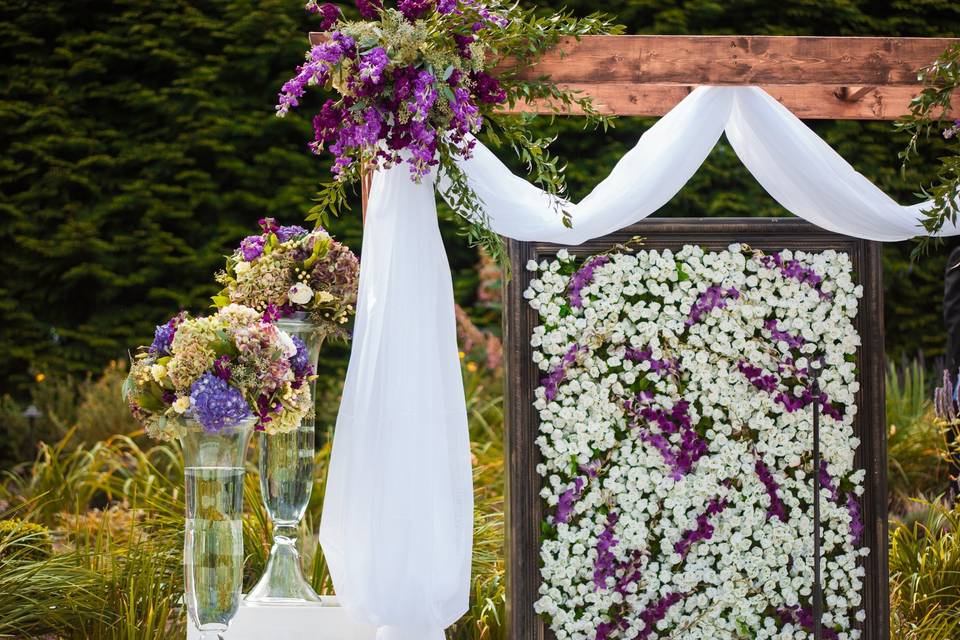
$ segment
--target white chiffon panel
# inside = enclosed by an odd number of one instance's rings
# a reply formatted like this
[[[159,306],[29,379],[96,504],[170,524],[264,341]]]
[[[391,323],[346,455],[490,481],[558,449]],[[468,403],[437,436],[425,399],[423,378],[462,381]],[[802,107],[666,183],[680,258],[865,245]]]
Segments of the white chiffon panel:
[[[472,498],[469,441],[456,337],[451,278],[437,223],[432,183],[413,184],[405,166],[375,174],[365,226],[358,309],[350,362],[332,452],[320,537],[341,603],[356,617],[378,626],[378,640],[443,640],[443,629],[461,617],[468,605],[472,533]],[[646,132],[594,191],[578,204],[555,200],[511,171],[479,142],[472,158],[459,162],[485,207],[492,228],[502,235],[526,241],[548,241],[572,245],[609,233],[647,217],[668,202],[699,168],[724,131],[734,150],[763,187],[786,209],[818,226],[846,235],[884,241],[908,239],[923,232],[917,224],[927,203],[901,207],[857,171],[804,124],[769,95],[756,88],[704,87],[696,90]],[[570,212],[574,227],[564,228],[558,205]],[[957,227],[948,224],[941,234],[958,234]]]
[[[365,226],[357,314],[351,356],[334,440],[319,536],[341,604],[355,617],[378,627],[377,640],[443,640],[443,631],[467,610],[470,582],[473,509],[472,481],[466,412],[456,337],[452,280],[439,230],[432,183],[413,184],[405,167],[375,175]]]

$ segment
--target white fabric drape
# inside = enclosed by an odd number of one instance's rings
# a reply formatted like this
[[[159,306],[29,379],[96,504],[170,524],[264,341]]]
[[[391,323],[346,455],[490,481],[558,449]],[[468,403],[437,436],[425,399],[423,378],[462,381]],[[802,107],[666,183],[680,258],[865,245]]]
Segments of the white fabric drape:
[[[364,236],[359,302],[353,349],[336,430],[321,528],[321,540],[341,603],[361,619],[379,626],[378,640],[442,640],[444,630],[466,610],[469,596],[472,518],[471,474],[465,408],[457,352],[451,278],[437,224],[432,183],[414,184],[404,166],[374,175]],[[756,88],[704,87],[696,90],[646,132],[590,195],[578,204],[555,202],[536,187],[514,174],[480,143],[472,158],[460,163],[483,202],[492,228],[503,235],[521,240],[578,244],[644,219],[668,202],[696,171],[724,132],[736,153],[762,186],[785,208],[819,226],[838,233],[880,241],[904,240],[923,233],[918,223],[926,203],[903,208],[857,172],[813,132],[769,95]],[[574,228],[563,227],[557,204],[570,212]],[[958,228],[949,224],[942,234],[957,235]]]

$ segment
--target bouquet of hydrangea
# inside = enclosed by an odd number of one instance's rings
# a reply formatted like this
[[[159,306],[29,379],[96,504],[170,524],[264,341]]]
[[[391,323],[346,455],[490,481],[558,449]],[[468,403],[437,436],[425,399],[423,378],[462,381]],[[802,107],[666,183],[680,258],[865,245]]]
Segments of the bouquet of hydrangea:
[[[318,155],[325,149],[335,156],[332,170],[336,179],[324,185],[315,214],[317,218],[331,209],[335,214],[345,202],[345,184],[361,179],[362,172],[407,163],[416,182],[438,165],[447,179],[444,194],[462,217],[472,223],[473,238],[499,249],[498,238],[485,227],[481,205],[454,159],[469,156],[475,143],[473,136],[485,125],[490,143],[511,145],[528,165],[538,183],[554,194],[564,191],[562,169],[546,150],[551,140],[532,138],[528,132],[529,115],[507,115],[500,110],[504,104],[543,99],[561,113],[574,104],[595,124],[606,120],[597,114],[590,99],[562,89],[544,79],[524,80],[518,73],[563,37],[618,31],[598,13],[579,20],[563,12],[543,17],[514,3],[497,0],[355,0],[362,20],[346,20],[338,6],[308,1],[307,9],[321,18],[319,29],[328,33],[326,41],[311,48],[295,76],[283,86],[276,109],[280,117],[296,106],[310,85],[338,92],[339,98],[327,100],[313,119],[314,137],[309,147]]]
[[[308,382],[314,374],[303,342],[264,320],[262,314],[246,306],[228,305],[211,317],[192,318],[182,313],[156,328],[154,341],[134,358],[123,392],[133,415],[153,438],[166,439],[177,437],[186,419],[194,419],[207,431],[216,432],[252,417],[257,417],[257,429],[273,434],[293,430],[312,408]]]
[[[225,270],[217,274],[217,281],[225,287],[213,302],[219,307],[237,303],[254,308],[272,320],[304,311],[323,335],[344,335],[342,327],[354,312],[359,276],[359,262],[351,250],[335,240],[321,227],[310,231],[298,226],[280,226],[272,217],[260,220],[261,234],[246,237],[235,252],[227,258]]]

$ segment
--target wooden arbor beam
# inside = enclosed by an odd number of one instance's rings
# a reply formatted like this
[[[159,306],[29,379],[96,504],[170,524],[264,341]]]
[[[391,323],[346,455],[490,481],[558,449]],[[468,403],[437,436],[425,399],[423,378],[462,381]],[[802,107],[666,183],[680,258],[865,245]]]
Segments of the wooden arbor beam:
[[[662,36],[626,35],[622,36],[588,36],[564,39],[535,65],[520,71],[519,78],[534,79],[546,76],[562,86],[592,96],[599,112],[611,115],[658,116],[666,113],[698,85],[760,86],[801,118],[812,119],[894,120],[907,113],[910,101],[921,91],[917,73],[960,39],[938,38],[779,36]],[[510,111],[552,113],[550,105],[536,102],[516,104]],[[326,33],[310,33],[311,44],[323,43]]]
[[[931,63],[958,39],[940,38],[757,36],[586,36],[579,40],[567,38],[535,64],[518,74],[526,80],[548,75],[556,83],[592,96],[599,111],[613,115],[654,116],[665,114],[698,85],[758,86],[769,92],[799,117],[811,119],[893,120],[907,113],[910,101],[920,92],[919,70]],[[550,105],[524,104],[515,106],[515,111],[545,111]]]

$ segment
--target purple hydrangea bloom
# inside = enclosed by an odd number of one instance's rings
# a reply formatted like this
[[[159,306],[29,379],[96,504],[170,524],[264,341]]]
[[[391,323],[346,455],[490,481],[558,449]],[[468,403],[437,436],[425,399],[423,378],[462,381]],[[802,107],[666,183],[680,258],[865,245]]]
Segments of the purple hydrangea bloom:
[[[242,240],[240,245],[240,249],[243,259],[248,262],[253,261],[260,257],[263,253],[266,240],[263,236],[258,235],[256,236],[249,236]]]
[[[192,385],[190,395],[192,415],[203,427],[206,431],[213,432],[235,425],[250,415],[250,409],[240,391],[212,373],[208,372],[203,375]]]
[[[181,316],[177,316],[164,324],[156,327],[153,341],[149,349],[149,353],[164,356],[170,355],[170,350],[179,320]]]
[[[291,335],[291,338],[297,350],[295,355],[290,359],[291,369],[298,378],[307,374],[310,366],[310,355],[307,347],[305,343],[299,336]]]
[[[610,262],[610,257],[606,255],[599,255],[588,259],[578,271],[574,273],[570,280],[568,295],[571,306],[579,308],[583,306],[583,303],[581,291],[592,282],[595,270],[601,266]]]
[[[291,225],[289,226],[281,226],[276,229],[275,234],[280,242],[286,242],[292,239],[297,238],[308,233],[306,229],[297,225]]]

